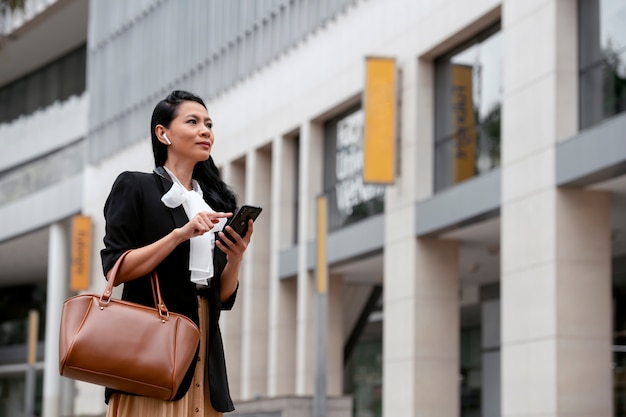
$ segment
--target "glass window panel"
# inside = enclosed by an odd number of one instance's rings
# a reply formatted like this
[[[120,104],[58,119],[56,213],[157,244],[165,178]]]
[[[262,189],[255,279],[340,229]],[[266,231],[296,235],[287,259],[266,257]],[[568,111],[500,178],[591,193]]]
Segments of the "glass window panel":
[[[25,412],[25,398],[27,391],[27,375],[23,372],[9,374],[0,374],[0,417],[17,417],[24,416]],[[42,416],[43,387],[43,371],[35,371],[34,392],[34,397],[31,399],[34,416]]]
[[[23,345],[27,343],[28,321],[29,311],[33,309],[39,311],[39,325],[38,340],[43,340],[44,336],[45,310],[45,298],[46,290],[45,281],[41,283],[9,287],[5,287],[0,295],[0,347],[15,345]]]
[[[373,340],[361,341],[355,348],[352,356],[346,367],[350,385],[348,394],[353,397],[353,416],[362,417],[382,417],[382,391],[383,387],[382,368],[382,334],[380,340]]]
[[[489,171],[500,165],[500,138],[502,87],[502,72],[501,33],[498,25],[483,33],[462,47],[436,60],[435,67],[436,74],[435,79],[435,190],[440,191],[452,185]]]
[[[478,325],[473,327],[462,328],[460,336],[460,395],[461,415],[464,417],[479,417],[481,413],[482,368],[481,360],[482,356],[481,337],[481,329]]]
[[[623,0],[601,0],[600,5],[600,39],[603,50],[609,50],[617,52],[622,51],[626,49],[626,27],[623,22],[626,22],[626,2]]]
[[[613,299],[612,312],[613,340],[613,364],[614,417],[626,417],[626,256],[621,256],[613,259],[612,264],[612,295]]]
[[[325,126],[324,190],[328,199],[328,216],[329,230],[333,230],[383,212],[384,208],[384,185],[368,184],[363,184],[363,110],[359,108],[348,112],[327,122]]]
[[[294,212],[293,221],[293,239],[292,244],[297,245],[298,243],[299,235],[299,231],[298,227],[299,223],[299,193],[300,189],[299,185],[300,177],[300,162],[299,158],[300,148],[300,136],[298,135],[294,140],[294,151],[293,155],[294,161],[294,172],[295,176],[294,180],[293,199],[293,208]]]
[[[626,21],[626,3],[622,0],[579,0],[579,59],[580,75],[579,79],[580,107],[580,128],[584,129],[599,123],[607,118],[623,112],[626,108],[626,26],[622,23]]]
[[[7,417],[22,416],[24,413],[24,401],[26,385],[25,384],[25,374],[21,373],[20,374],[12,375],[0,376],[0,417]]]
[[[59,81],[61,77],[60,72],[60,66],[50,66],[42,70],[44,81],[45,88],[42,92],[42,97],[43,103],[53,103],[54,101],[59,99],[61,91],[61,86],[59,85]]]
[[[374,305],[366,306],[362,312],[362,317],[368,317],[361,327],[354,330],[354,345],[350,346],[347,356],[344,348],[344,394],[352,396],[353,400],[353,417],[382,417],[383,364],[382,338],[383,330],[383,300],[381,291]]]
[[[50,105],[56,101],[62,101],[74,95],[79,95],[85,90],[86,82],[86,47],[82,46],[56,60],[17,80],[0,87],[0,96],[3,100],[0,109],[6,109],[6,111],[0,111],[0,123],[11,121],[20,116],[32,114],[39,109]]]

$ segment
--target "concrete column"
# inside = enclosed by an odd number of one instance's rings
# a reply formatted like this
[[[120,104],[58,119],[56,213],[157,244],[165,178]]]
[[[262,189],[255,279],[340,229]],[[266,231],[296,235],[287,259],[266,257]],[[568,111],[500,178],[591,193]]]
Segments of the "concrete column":
[[[572,416],[593,415],[599,417],[613,417],[612,324],[611,228],[610,223],[610,194],[603,192],[590,192],[579,190],[558,190],[556,198],[557,217],[556,222],[556,303],[555,307],[556,325],[556,348],[557,356],[556,371],[558,416]]]
[[[502,138],[501,283],[501,303],[502,335],[501,354],[502,416],[531,416],[560,417],[581,416],[608,417],[612,416],[610,227],[608,194],[579,190],[558,190],[555,183],[555,145],[577,131],[577,57],[576,2],[564,0],[544,0],[533,4],[508,0],[503,7],[504,92]]]
[[[575,190],[552,190],[508,206],[503,213],[502,337],[502,416],[587,416],[612,417],[611,322],[611,295],[609,201],[608,194]]]
[[[292,395],[296,394],[296,388],[294,384],[296,373],[296,352],[297,314],[297,295],[298,287],[295,278],[278,282],[278,292],[277,296],[279,308],[275,332],[278,337],[275,350],[275,373],[272,377],[275,384],[275,393],[269,393],[270,396],[279,396]]]
[[[296,369],[296,395],[301,396],[312,396],[314,393],[315,371],[315,352],[314,348],[315,340],[315,319],[314,314],[316,290],[315,281],[315,275],[311,272],[307,272],[302,276],[298,275],[297,292],[297,309],[298,311],[297,320]]]
[[[328,310],[327,363],[327,396],[336,397],[343,395],[343,372],[344,366],[343,362],[344,336],[343,304],[344,294],[344,281],[343,276],[339,275],[329,275],[328,298]]]
[[[65,225],[61,223],[55,223],[50,226],[49,234],[48,266],[45,335],[45,354],[43,398],[43,417],[58,417],[60,412],[60,389],[62,382],[62,378],[59,374],[58,360],[59,356],[58,346],[59,342],[59,329],[63,303],[66,297],[68,289],[69,254],[67,230]]]
[[[306,392],[306,376],[307,360],[310,355],[310,351],[307,336],[312,333],[311,301],[310,286],[311,277],[307,267],[308,258],[307,243],[308,218],[313,214],[310,196],[308,190],[310,161],[306,153],[311,146],[310,124],[305,123],[301,129],[299,160],[300,181],[299,190],[298,247],[297,302],[296,365],[296,375],[295,386],[297,395],[311,394],[310,390]]]
[[[269,270],[270,252],[268,242],[270,238],[271,194],[271,151],[262,149],[250,151],[247,158],[246,169],[246,196],[243,202],[261,206],[265,208],[258,220],[255,222],[253,239],[245,254],[245,262],[243,266],[241,293],[243,301],[242,385],[242,399],[248,399],[267,395],[267,387],[268,375],[267,371],[269,316],[268,304],[269,294]]]
[[[70,396],[73,401],[73,412],[63,412],[63,407],[61,407],[62,411],[61,417],[75,415],[79,416],[86,415],[98,415],[99,413],[103,415],[106,413],[106,405],[104,402],[104,388],[100,386],[80,381],[68,381],[74,385],[66,385],[62,387],[63,391],[63,397]]]
[[[296,329],[296,280],[292,279],[280,281],[279,275],[279,256],[281,250],[290,246],[293,242],[293,233],[295,177],[294,139],[278,137],[274,139],[272,146],[272,173],[271,208],[269,221],[271,225],[270,236],[269,322],[268,359],[268,396],[273,397],[294,394]]]
[[[240,290],[238,294],[240,299],[242,315],[241,354],[241,400],[247,400],[251,398],[251,368],[252,364],[251,351],[251,347],[253,344],[252,330],[253,331],[252,317],[254,292],[251,287],[253,284],[253,271],[249,261],[252,256],[253,248],[249,247],[245,255],[245,260],[242,265],[240,273]],[[246,156],[244,174],[246,187],[243,200],[247,202],[251,201],[250,197],[254,195],[254,181],[251,177],[251,173],[256,171],[256,159],[253,151],[249,151]]]
[[[387,188],[385,199],[384,303],[383,358],[383,416],[397,416],[455,417],[459,411],[459,299],[458,246],[456,242],[433,239],[415,239],[415,201],[432,196],[433,178],[433,93],[434,79],[431,61],[408,60],[399,63],[402,69],[401,112],[400,172],[394,185]]]
[[[283,157],[283,142],[281,137],[272,140],[272,167],[271,200],[270,236],[269,248],[270,252],[269,267],[269,292],[268,297],[269,310],[268,319],[268,336],[267,369],[268,373],[267,386],[267,390],[268,396],[272,397],[276,396],[278,382],[277,372],[278,364],[277,349],[279,341],[279,329],[277,324],[280,310],[279,295],[280,282],[278,277],[280,249],[280,215],[283,208],[280,204],[281,181],[282,177],[280,173]]]
[[[322,191],[322,172],[323,166],[311,164],[310,161],[316,161],[323,160],[323,139],[322,130],[319,125],[309,122],[304,122],[301,127],[299,162],[300,183],[299,188],[299,213],[297,299],[297,327],[296,350],[296,395],[312,395],[314,386],[314,361],[313,342],[314,326],[313,313],[315,290],[313,272],[308,270],[309,255],[308,250],[309,241],[314,240],[316,219],[314,206],[317,195]]]
[[[384,415],[447,417],[458,416],[459,340],[458,265],[458,246],[456,242],[433,239],[419,239],[412,255],[400,245],[393,245],[385,254],[385,289],[384,298],[385,314],[384,337]],[[404,259],[413,259],[414,267],[407,270]]]
[[[223,312],[220,318],[220,326],[222,333],[230,389],[232,397],[235,401],[243,398],[242,393],[243,345],[243,305],[244,303],[242,293],[238,293],[237,299],[232,310]],[[225,182],[230,185],[240,198],[246,195],[245,171],[246,167],[244,158],[222,166],[222,176]],[[240,272],[240,291],[243,287],[243,277],[245,273],[243,269]]]

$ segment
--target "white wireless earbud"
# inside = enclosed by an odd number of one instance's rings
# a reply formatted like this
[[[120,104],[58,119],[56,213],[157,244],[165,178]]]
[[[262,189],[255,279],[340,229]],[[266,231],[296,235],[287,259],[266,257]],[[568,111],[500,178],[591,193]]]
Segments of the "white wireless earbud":
[[[167,138],[166,134],[163,134],[163,138],[169,146],[170,145],[172,144],[170,140]]]

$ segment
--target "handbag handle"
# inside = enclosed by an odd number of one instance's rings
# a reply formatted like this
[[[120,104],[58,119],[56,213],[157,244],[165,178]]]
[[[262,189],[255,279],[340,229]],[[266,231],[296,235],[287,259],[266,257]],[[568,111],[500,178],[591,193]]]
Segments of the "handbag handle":
[[[99,300],[100,309],[102,310],[110,303],[112,292],[114,286],[118,271],[124,259],[133,249],[129,249],[120,256],[111,270],[111,275],[103,292]],[[150,276],[154,302],[162,322],[165,323],[169,318],[169,312],[162,298],[162,297],[158,280],[158,276],[156,270],[151,272]]]

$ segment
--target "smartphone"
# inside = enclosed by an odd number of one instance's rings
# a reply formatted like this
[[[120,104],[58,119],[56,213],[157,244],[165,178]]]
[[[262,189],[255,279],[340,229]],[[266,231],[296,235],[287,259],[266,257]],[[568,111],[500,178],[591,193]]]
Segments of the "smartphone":
[[[225,226],[231,226],[240,236],[244,236],[246,234],[248,227],[248,220],[251,219],[254,221],[258,217],[262,210],[262,207],[247,205],[242,205],[233,216],[228,219]],[[224,233],[230,238],[230,237],[224,229]]]

